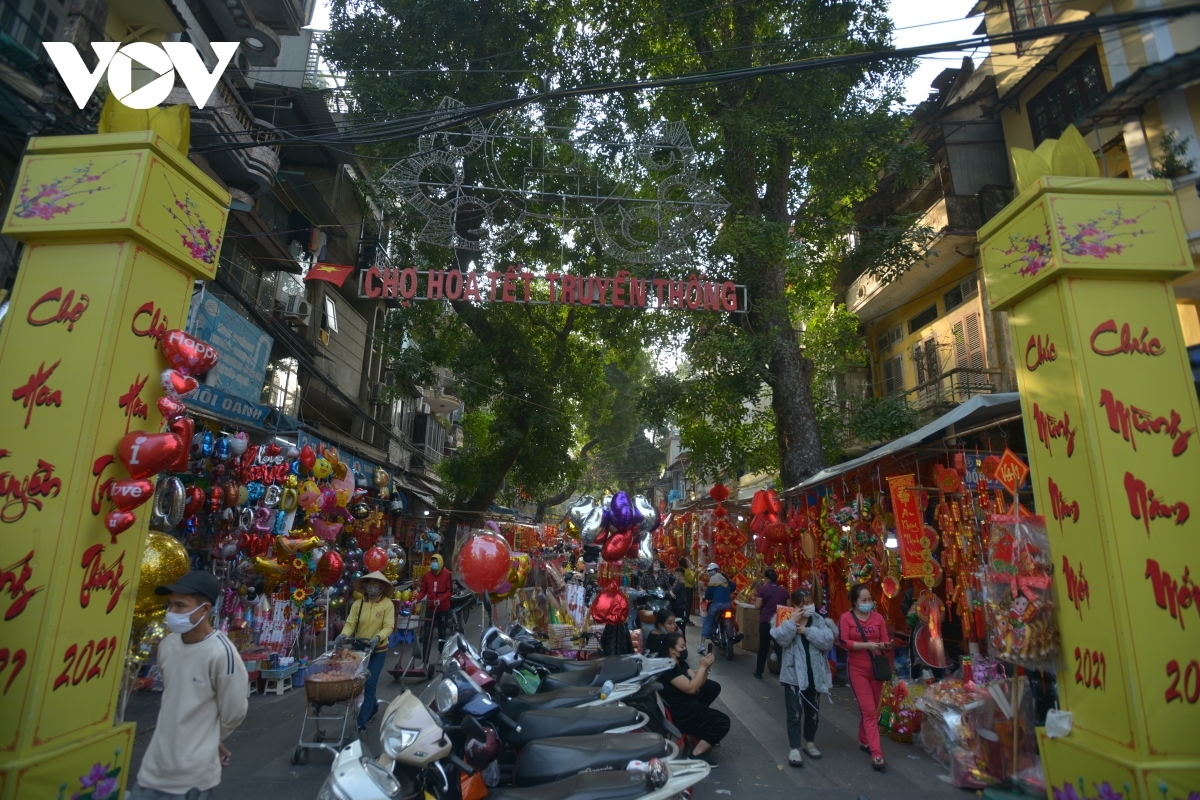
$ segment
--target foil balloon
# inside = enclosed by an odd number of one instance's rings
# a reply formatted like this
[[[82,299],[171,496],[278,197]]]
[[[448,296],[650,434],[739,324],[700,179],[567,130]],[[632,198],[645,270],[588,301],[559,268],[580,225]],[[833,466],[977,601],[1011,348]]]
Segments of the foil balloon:
[[[334,491],[335,499],[334,508],[342,509],[346,509],[350,503],[351,495],[351,490],[345,489],[338,489]]]
[[[334,541],[343,528],[343,523],[328,523],[319,517],[314,519],[312,523],[314,532],[317,536],[326,541]]]
[[[634,523],[633,502],[627,493],[620,490],[612,499],[609,509],[609,519],[610,525],[618,530],[624,530],[630,528]]]
[[[280,563],[276,560],[258,556],[254,558],[254,570],[265,577],[269,583],[281,580],[287,573],[289,569],[289,565],[285,563]]]
[[[341,480],[351,476],[349,475],[350,471],[348,467],[344,462],[338,461],[335,454],[330,454],[328,458],[331,466],[333,476],[337,479]]]
[[[338,499],[337,492],[329,486],[322,486],[320,492],[320,507],[323,512],[327,512],[331,511],[338,506]]]
[[[386,471],[381,467],[377,467],[373,474],[373,482],[375,486],[380,488],[388,486],[391,481],[390,477]]]
[[[140,565],[140,577],[134,603],[134,615],[146,615],[163,611],[167,600],[162,596],[154,594],[156,587],[173,584],[190,571],[189,555],[183,544],[173,536],[155,531],[150,531],[147,535]]]
[[[638,524],[638,530],[645,534],[651,534],[659,525],[658,514],[651,502],[643,495],[634,495],[633,501],[636,514],[640,514],[641,518]]]
[[[183,330],[173,329],[165,331],[159,342],[161,351],[171,365],[181,373],[187,376],[203,375],[215,366],[219,359],[218,351],[211,345],[192,336]]]
[[[151,524],[160,529],[168,530],[177,526],[184,516],[185,506],[185,491],[182,482],[177,478],[172,476],[161,481],[155,492],[152,509]]]
[[[601,557],[609,563],[622,560],[628,553],[633,542],[633,533],[627,529],[611,534],[604,542],[601,549]]]
[[[253,481],[245,485],[247,488],[247,501],[254,503],[263,498],[265,494],[265,485],[260,481]]]
[[[212,455],[214,443],[214,437],[211,431],[206,431],[199,437],[200,441],[200,447],[199,449],[200,455],[206,458]]]
[[[230,451],[234,457],[239,457],[243,455],[247,449],[249,444],[249,438],[245,432],[239,431],[233,437],[229,438]]]
[[[321,493],[319,488],[315,482],[307,480],[300,487],[298,498],[298,503],[300,507],[306,510],[311,509],[318,504],[321,498]]]
[[[365,569],[369,572],[383,572],[387,565],[388,559],[388,555],[386,551],[379,547],[371,547],[365,551],[362,557],[362,562]]]
[[[318,479],[325,479],[332,473],[332,466],[328,460],[322,457],[318,457],[312,467],[312,474]]]
[[[184,404],[169,396],[163,396],[156,401],[157,406],[164,420],[168,422],[186,414],[187,408]]]
[[[263,496],[263,504],[270,508],[278,506],[280,502],[282,494],[282,490],[280,486],[273,484],[265,488]]]
[[[587,519],[596,506],[595,499],[589,495],[584,495],[577,500],[568,510],[564,521],[569,532],[576,536],[579,536]]]
[[[355,501],[349,505],[348,510],[352,517],[357,520],[362,520],[367,519],[371,513],[370,505],[363,501]]]
[[[130,652],[130,656],[134,662],[140,665],[145,665],[154,657],[159,642],[169,633],[169,629],[162,621],[154,620],[148,623],[141,632]]]
[[[304,471],[311,472],[316,462],[317,457],[311,446],[305,445],[300,451],[298,459]]]
[[[195,424],[193,418],[186,416],[182,416],[173,420],[169,426],[169,430],[180,438],[182,445],[182,449],[177,459],[169,469],[173,472],[187,472],[189,468],[188,460],[194,433]]]
[[[511,551],[506,540],[493,532],[484,530],[475,530],[459,543],[454,556],[454,571],[471,591],[480,594],[491,591],[505,581],[510,568]]]
[[[154,484],[146,479],[130,479],[118,480],[112,484],[109,492],[110,498],[117,509],[123,511],[131,511],[148,501],[154,495]]]
[[[358,489],[362,489],[364,490],[369,488],[370,484],[367,477],[364,473],[354,472],[352,471],[354,486]]]
[[[174,369],[169,369],[161,373],[160,380],[166,394],[174,399],[178,400],[194,392],[199,386],[198,380],[194,377],[185,375]]]
[[[181,440],[173,433],[148,433],[140,431],[133,431],[121,439],[117,447],[118,457],[129,472],[131,477],[137,479],[149,477],[172,465],[184,451]]]
[[[287,488],[297,489],[300,484],[297,474],[289,473],[284,480],[283,486]]]
[[[227,460],[230,456],[231,451],[230,444],[228,437],[222,437],[215,442],[213,454],[216,459],[222,461]]]
[[[625,624],[628,619],[629,610],[628,599],[619,586],[614,584],[608,586],[595,597],[589,610],[594,622],[600,624]]]
[[[602,518],[601,521],[601,527],[606,531],[612,527],[611,512],[611,505],[613,496],[606,494],[600,500],[600,506]]]
[[[295,511],[298,506],[298,493],[296,488],[288,487],[283,489],[280,494],[278,503],[281,510],[290,513]]]

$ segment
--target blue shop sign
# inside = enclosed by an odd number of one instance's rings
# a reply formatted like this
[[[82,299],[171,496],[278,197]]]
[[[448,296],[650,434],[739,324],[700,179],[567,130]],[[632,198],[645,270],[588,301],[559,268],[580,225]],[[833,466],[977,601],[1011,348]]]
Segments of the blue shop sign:
[[[261,399],[267,367],[273,344],[272,338],[213,295],[202,289],[193,295],[187,328],[188,332],[212,345],[219,352],[219,362],[206,376],[205,383],[221,391],[254,403]]]
[[[185,404],[218,417],[258,428],[264,428],[266,420],[272,409],[226,393],[213,387],[202,385],[192,395],[184,398]]]

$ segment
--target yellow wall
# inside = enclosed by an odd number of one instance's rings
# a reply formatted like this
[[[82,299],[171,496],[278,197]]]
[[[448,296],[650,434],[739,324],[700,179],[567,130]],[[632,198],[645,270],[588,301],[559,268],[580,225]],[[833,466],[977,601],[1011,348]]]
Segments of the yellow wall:
[[[976,260],[967,257],[899,309],[867,325],[867,342],[872,354],[872,381],[876,396],[884,396],[883,361],[903,353],[905,389],[911,389],[917,385],[917,374],[912,358],[912,347],[933,334],[939,343],[939,353],[943,372],[956,367],[951,327],[970,313],[983,311],[980,299],[983,287],[981,274],[978,293],[946,314],[943,295],[976,270]],[[907,321],[931,305],[936,304],[939,316],[935,321],[913,333],[909,333]],[[881,353],[877,347],[877,336],[897,325],[901,325],[904,339]],[[980,323],[988,367],[994,366],[983,317],[981,312]]]

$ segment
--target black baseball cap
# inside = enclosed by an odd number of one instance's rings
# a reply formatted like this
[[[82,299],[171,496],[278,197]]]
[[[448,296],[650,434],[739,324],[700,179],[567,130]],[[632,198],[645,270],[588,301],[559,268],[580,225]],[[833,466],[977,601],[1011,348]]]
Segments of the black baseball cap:
[[[155,594],[165,596],[173,593],[186,594],[200,594],[207,598],[215,605],[220,591],[220,586],[216,577],[210,573],[198,570],[189,572],[173,584],[156,586]]]

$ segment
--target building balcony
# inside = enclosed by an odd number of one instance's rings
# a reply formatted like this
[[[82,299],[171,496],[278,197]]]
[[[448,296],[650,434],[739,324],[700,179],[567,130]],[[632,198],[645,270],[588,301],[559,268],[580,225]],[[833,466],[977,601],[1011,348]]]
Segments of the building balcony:
[[[997,393],[998,378],[1002,374],[1000,369],[983,369],[964,367],[956,367],[946,371],[936,378],[927,381],[903,392],[905,399],[918,411],[933,410],[940,414],[948,407],[957,405],[977,395]]]
[[[203,109],[191,107],[192,144],[227,185],[255,196],[268,192],[274,184],[279,168],[278,146],[272,144],[277,135],[269,124],[255,118],[234,91],[223,80],[218,82],[210,100]],[[167,104],[191,102],[186,88],[176,87],[167,100]],[[220,145],[239,145],[224,148]]]

